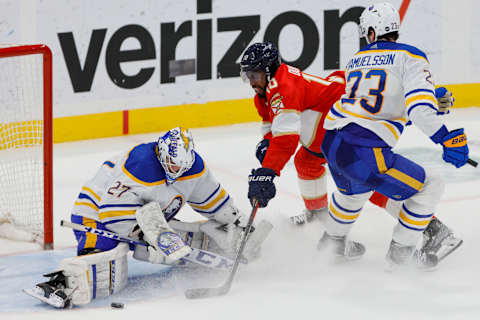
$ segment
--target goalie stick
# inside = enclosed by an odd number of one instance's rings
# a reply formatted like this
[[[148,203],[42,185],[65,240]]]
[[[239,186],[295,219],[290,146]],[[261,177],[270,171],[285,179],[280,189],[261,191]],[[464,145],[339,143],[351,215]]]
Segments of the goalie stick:
[[[258,201],[254,199],[253,207],[247,224],[242,238],[240,246],[237,252],[235,260],[228,277],[224,284],[219,287],[209,288],[193,288],[185,290],[185,295],[187,299],[197,299],[224,295],[229,292],[235,275],[237,271],[239,264],[242,259],[242,255],[251,230],[254,219],[259,206]]]
[[[230,259],[212,252],[195,248],[191,248],[192,252],[181,259],[206,267],[215,269],[228,270],[236,262]],[[148,247],[149,245],[147,242],[133,239],[128,237],[125,237],[113,232],[105,230],[101,230],[83,225],[61,220],[60,225],[64,227],[68,227],[80,231],[88,232],[100,236],[135,245],[139,245]],[[245,259],[241,261],[245,263]]]

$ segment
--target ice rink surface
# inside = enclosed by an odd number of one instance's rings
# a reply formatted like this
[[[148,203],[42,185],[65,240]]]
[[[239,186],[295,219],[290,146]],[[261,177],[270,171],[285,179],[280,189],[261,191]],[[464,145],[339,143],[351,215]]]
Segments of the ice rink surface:
[[[38,252],[36,245],[0,240],[0,319],[108,319],[279,319],[436,319],[480,319],[480,253],[478,249],[480,238],[478,219],[480,212],[480,167],[476,169],[467,165],[459,170],[441,160],[441,147],[435,145],[416,128],[409,126],[395,150],[441,174],[446,182],[446,190],[435,214],[464,240],[464,244],[454,253],[442,262],[435,272],[411,272],[389,273],[385,271],[385,256],[395,221],[382,210],[367,203],[349,237],[365,244],[368,250],[363,258],[352,262],[330,261],[317,252],[315,247],[323,231],[323,222],[318,220],[301,227],[290,225],[288,216],[301,211],[304,206],[298,192],[295,169],[290,160],[280,178],[276,178],[277,194],[267,208],[258,210],[257,220],[268,219],[274,224],[274,229],[264,244],[261,259],[240,268],[231,290],[225,297],[188,301],[183,295],[183,291],[190,286],[219,286],[227,274],[186,270],[169,270],[162,267],[136,262],[130,258],[130,284],[118,296],[83,307],[66,310],[54,310],[21,293],[24,286],[31,287],[42,280],[41,274],[53,270],[60,259],[73,253],[74,239],[71,230],[59,227],[60,219],[69,219],[69,212],[82,184],[93,175],[99,166],[112,155],[129,149],[139,143],[157,140],[159,133],[58,144],[54,146],[54,191],[55,253]],[[259,124],[252,123],[214,128],[192,129],[197,149],[217,177],[234,198],[236,203],[247,215],[251,211],[247,198],[247,175],[252,168],[258,167],[254,154],[255,146],[260,139]],[[473,160],[480,160],[480,107],[455,110],[445,118],[449,129],[465,127]],[[180,218],[187,220],[201,219],[190,208],[186,207],[180,212]],[[108,301],[126,302],[125,308],[116,310],[110,308]],[[329,189],[334,190],[333,181],[329,179]],[[173,127],[182,123],[171,123]]]

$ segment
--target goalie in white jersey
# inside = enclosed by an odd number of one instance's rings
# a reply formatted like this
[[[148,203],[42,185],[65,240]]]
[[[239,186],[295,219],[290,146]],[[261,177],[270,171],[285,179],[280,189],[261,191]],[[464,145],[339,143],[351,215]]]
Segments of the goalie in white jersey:
[[[369,44],[363,48],[351,59],[346,68],[347,85],[345,94],[335,103],[326,117],[324,127],[327,131],[322,145],[322,149],[337,187],[329,207],[329,217],[324,234],[318,245],[320,250],[332,246],[337,254],[353,258],[362,256],[365,250],[362,244],[346,240],[349,231],[358,217],[363,206],[374,190],[396,200],[403,201],[386,260],[391,267],[408,264],[412,261],[419,262],[422,267],[431,267],[437,264],[436,256],[425,256],[412,259],[415,247],[435,211],[444,189],[443,181],[418,164],[392,151],[409,120],[434,142],[443,146],[443,159],[457,167],[463,166],[468,161],[468,150],[466,137],[462,129],[449,131],[443,123],[441,117],[437,117],[437,102],[435,98],[433,81],[428,60],[426,54],[415,47],[397,42],[400,21],[398,11],[387,2],[366,7],[360,18],[360,31]]]
[[[195,248],[205,249],[231,257],[235,254],[238,240],[247,219],[239,212],[230,196],[206,166],[200,155],[194,151],[193,139],[189,131],[179,127],[169,131],[156,142],[145,143],[135,146],[129,151],[105,161],[95,176],[84,185],[74,205],[71,217],[73,223],[117,233],[121,236],[146,241],[150,246],[131,245],[92,233],[74,230],[78,244],[77,249],[78,257],[63,260],[57,272],[48,275],[51,279],[25,292],[56,307],[85,304],[96,298],[108,296],[122,289],[127,283],[127,252],[134,249],[134,258],[152,263],[177,264]],[[185,203],[209,221],[202,223],[188,223],[173,219]],[[262,235],[259,241],[254,240],[261,231],[259,227],[249,238],[244,256],[248,259],[255,258],[258,253],[259,246],[267,234]]]

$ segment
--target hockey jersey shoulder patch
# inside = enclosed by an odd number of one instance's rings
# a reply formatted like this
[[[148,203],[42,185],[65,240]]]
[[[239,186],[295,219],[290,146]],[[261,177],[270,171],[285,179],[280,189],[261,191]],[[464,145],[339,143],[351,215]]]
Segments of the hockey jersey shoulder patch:
[[[271,107],[273,114],[277,114],[283,109],[285,109],[285,107],[283,103],[283,96],[279,93],[277,92],[271,97],[269,103]]]
[[[151,143],[136,145],[129,153],[122,169],[124,173],[136,182],[145,185],[156,185],[165,183],[165,173],[156,155],[155,150],[156,142],[151,142]]]

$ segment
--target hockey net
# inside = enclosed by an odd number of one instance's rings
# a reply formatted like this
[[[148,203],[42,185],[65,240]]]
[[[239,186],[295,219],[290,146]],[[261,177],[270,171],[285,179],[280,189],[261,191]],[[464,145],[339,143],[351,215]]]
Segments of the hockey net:
[[[30,45],[26,46],[12,46],[0,47],[0,237],[16,240],[39,242],[45,249],[51,249],[53,245],[52,172],[52,57],[50,49],[44,45]]]

